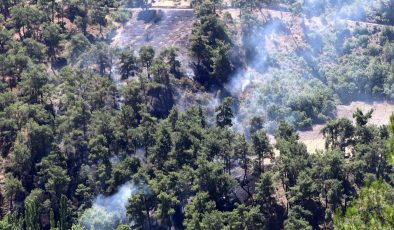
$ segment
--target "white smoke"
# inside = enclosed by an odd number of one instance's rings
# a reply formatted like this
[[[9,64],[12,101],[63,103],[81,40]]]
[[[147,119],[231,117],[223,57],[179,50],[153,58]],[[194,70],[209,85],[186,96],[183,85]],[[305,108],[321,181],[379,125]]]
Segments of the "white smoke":
[[[256,52],[252,59],[248,61],[247,67],[238,70],[225,87],[239,102],[237,114],[233,122],[236,130],[247,131],[248,123],[253,116],[263,116],[266,120],[266,129],[274,130],[279,120],[285,120],[291,123],[298,122],[304,115],[291,109],[289,104],[301,97],[310,98],[318,92],[332,90],[327,86],[325,68],[332,68],[329,64],[334,62],[337,57],[335,50],[340,50],[336,43],[336,33],[341,30],[358,26],[355,21],[363,22],[373,20],[374,16],[378,15],[383,6],[388,4],[390,0],[363,0],[343,1],[340,5],[338,1],[321,0],[294,1],[294,5],[300,4],[301,14],[297,16],[288,12],[264,11],[265,22],[263,26],[254,29],[253,34],[245,39],[243,43],[244,47]],[[327,95],[334,95],[330,91]],[[336,97],[331,100],[338,100]]]
[[[138,190],[132,183],[128,182],[120,187],[117,193],[107,197],[103,195],[100,195],[96,197],[93,203],[92,208],[86,209],[80,219],[80,223],[87,229],[91,229],[92,227],[96,230],[109,230],[116,229],[117,226],[121,224],[129,224],[126,214],[126,207],[128,203],[128,199]]]

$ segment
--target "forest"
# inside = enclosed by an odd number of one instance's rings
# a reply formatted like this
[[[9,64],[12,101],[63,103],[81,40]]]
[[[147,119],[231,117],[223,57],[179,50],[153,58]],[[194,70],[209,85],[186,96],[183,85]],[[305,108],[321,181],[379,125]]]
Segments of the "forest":
[[[370,123],[375,111],[356,108],[351,117],[336,117],[337,106],[359,100],[394,102],[394,2],[390,0],[177,0],[168,1],[128,0],[0,0],[0,230],[184,230],[345,229],[394,229],[394,114],[382,125]],[[321,134],[324,138],[324,149],[311,152],[300,138],[300,132],[312,129],[316,125],[322,125]],[[156,41],[151,32],[168,20],[170,33],[182,33],[178,41]],[[175,12],[186,15],[192,26],[173,26],[181,17],[165,18]],[[113,42],[132,27],[138,35],[125,41],[125,46]]]

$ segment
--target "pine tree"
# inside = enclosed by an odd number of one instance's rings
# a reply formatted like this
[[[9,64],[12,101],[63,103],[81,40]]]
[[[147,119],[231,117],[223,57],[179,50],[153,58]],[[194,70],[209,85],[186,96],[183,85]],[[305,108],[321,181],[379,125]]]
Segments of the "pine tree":
[[[258,170],[264,170],[263,166],[263,162],[264,158],[268,157],[272,159],[273,157],[273,150],[268,137],[267,133],[263,130],[260,131],[252,135],[252,148],[254,152],[255,155],[257,155],[257,162]]]
[[[157,132],[155,139],[156,139],[156,143],[151,149],[152,158],[152,162],[156,163],[158,169],[162,169],[162,168],[167,160],[172,148],[172,142],[170,132],[164,127],[160,127],[158,131]]]
[[[50,210],[50,221],[49,219],[50,223],[50,228],[52,229],[56,229],[57,227],[54,215],[54,212],[52,208]]]
[[[36,200],[29,200],[25,202],[25,217],[26,229],[29,230],[36,230],[40,229],[40,219],[38,211],[38,205]]]
[[[137,59],[134,55],[134,51],[133,50],[129,50],[121,53],[120,58],[120,65],[121,63],[120,69],[120,73],[122,77],[122,79],[126,79],[130,77],[130,76],[134,76],[134,73],[137,69],[138,71]]]
[[[68,204],[68,200],[66,196],[62,194],[60,200],[59,220],[59,226],[60,230],[68,230],[69,228],[69,223],[68,221],[69,217]]]
[[[216,123],[219,127],[223,128],[227,126],[232,126],[232,119],[234,116],[234,115],[231,108],[233,102],[232,98],[228,97],[226,98],[225,98],[223,103],[221,104],[223,105],[218,106],[215,111],[217,112],[216,119]]]

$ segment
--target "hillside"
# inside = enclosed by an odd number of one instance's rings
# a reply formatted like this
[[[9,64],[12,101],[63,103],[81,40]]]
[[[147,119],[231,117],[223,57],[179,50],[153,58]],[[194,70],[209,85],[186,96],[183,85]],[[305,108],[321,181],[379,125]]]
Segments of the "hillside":
[[[27,1],[0,1],[0,229],[9,230],[170,230],[338,229],[393,229],[394,150],[394,3],[390,0],[349,0],[343,1],[317,0],[109,0]]]
[[[264,115],[265,111],[269,110],[272,103],[279,107],[288,105],[294,102],[282,98],[279,102],[273,98],[272,91],[265,89],[266,84],[272,86],[273,81],[279,82],[282,88],[277,90],[287,92],[286,98],[296,98],[301,96],[300,91],[305,96],[313,95],[317,89],[322,90],[321,86],[312,86],[307,83],[308,79],[317,78],[317,84],[328,84],[320,76],[330,74],[331,69],[339,68],[344,63],[340,60],[333,61],[345,55],[338,53],[332,53],[332,49],[339,49],[331,35],[341,33],[345,27],[347,31],[364,30],[370,31],[371,35],[368,47],[380,47],[382,36],[382,29],[388,28],[386,25],[362,20],[358,21],[342,18],[335,18],[329,22],[324,17],[301,18],[289,12],[269,9],[263,9],[253,13],[262,20],[268,20],[268,26],[254,38],[253,46],[262,48],[260,56],[250,63],[243,57],[240,62],[247,63],[232,76],[229,84],[225,85],[225,89],[233,96],[239,100],[237,121],[239,130],[246,126],[251,117],[258,115]],[[169,46],[176,46],[180,48],[178,60],[182,63],[188,76],[193,77],[193,73],[191,67],[193,62],[188,51],[191,32],[182,28],[190,28],[196,20],[192,10],[183,8],[177,9],[178,5],[172,5],[168,2],[164,3],[157,2],[151,10],[143,15],[141,10],[132,10],[132,19],[123,27],[119,29],[111,44],[116,47],[122,47],[129,46],[136,50],[147,44],[152,45],[157,51]],[[303,129],[311,129],[301,132],[301,138],[312,152],[316,149],[323,149],[323,137],[320,133],[323,124],[314,125],[314,123],[324,123],[324,119],[313,119],[301,125]],[[242,47],[242,33],[239,9],[222,9],[221,14],[224,21],[231,14],[231,22],[227,24],[238,47]],[[337,95],[330,100],[334,105],[329,109],[334,110],[321,116],[328,116],[332,118],[350,117],[358,105],[349,106],[349,110],[340,104],[349,104],[352,99],[342,98],[346,96]],[[359,95],[365,101],[376,101],[374,117],[380,116],[382,109],[378,108],[389,106],[384,103],[379,103],[383,98],[374,95]],[[177,103],[181,109],[185,109],[196,101],[191,94],[186,100],[183,95],[188,95],[186,90]],[[214,104],[210,107],[217,106],[217,93],[211,91],[212,95],[204,95],[206,102]],[[350,48],[345,57],[365,52],[361,46],[356,49]],[[387,124],[390,112],[385,112],[381,122],[377,123],[372,121],[372,124],[379,125]],[[274,124],[267,123],[267,129],[275,130],[275,121],[282,118],[265,118]],[[350,63],[346,68],[367,68],[357,63]],[[294,122],[304,122],[295,120],[294,115],[281,115],[286,117],[287,121]],[[274,75],[289,76],[290,72],[293,78],[286,77],[286,81],[272,76]],[[360,104],[359,107],[365,111],[371,108],[365,104]],[[327,91],[335,91],[335,88],[325,87]],[[289,90],[297,94],[295,95],[288,94]],[[271,98],[264,99],[269,93]],[[319,148],[309,147],[315,145]],[[319,69],[318,74],[315,69]]]

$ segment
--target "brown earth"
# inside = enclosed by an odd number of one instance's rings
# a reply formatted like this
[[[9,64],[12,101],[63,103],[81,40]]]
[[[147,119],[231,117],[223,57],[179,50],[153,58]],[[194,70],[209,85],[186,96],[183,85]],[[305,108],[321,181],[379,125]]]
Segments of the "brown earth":
[[[166,9],[157,9],[151,10],[148,12],[154,15],[152,21],[147,20],[151,17],[139,9],[133,9],[132,12],[133,15],[130,21],[123,27],[118,30],[116,35],[113,39],[112,44],[113,46],[124,47],[128,46],[137,51],[143,46],[148,45],[152,45],[155,50],[158,51],[170,46],[176,46],[179,48],[180,60],[183,64],[189,61],[188,53],[189,39],[191,33],[191,29],[195,20],[194,12],[190,9]]]
[[[388,124],[390,116],[394,113],[394,104],[387,102],[371,102],[359,101],[355,101],[347,105],[337,105],[337,118],[347,118],[355,122],[352,116],[354,112],[356,112],[357,108],[361,109],[364,113],[372,109],[374,110],[372,117],[369,121],[369,124],[380,126]],[[324,125],[314,125],[311,130],[300,132],[299,131],[300,139],[307,147],[309,152],[313,153],[317,150],[323,150],[325,141],[323,136],[320,132]]]
[[[337,106],[337,116],[352,119],[352,115],[359,107],[362,111],[366,112],[371,109],[375,110],[374,111],[372,115],[372,117],[369,121],[370,124],[378,125],[379,126],[388,124],[390,116],[393,114],[394,110],[394,104],[387,102],[369,102],[355,101],[348,105],[341,105]]]

